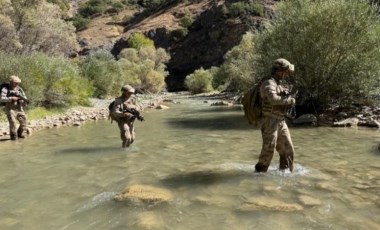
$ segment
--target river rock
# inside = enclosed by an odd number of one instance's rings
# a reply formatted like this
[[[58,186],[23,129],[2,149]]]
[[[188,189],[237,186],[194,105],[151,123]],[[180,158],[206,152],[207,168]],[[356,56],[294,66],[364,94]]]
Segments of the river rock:
[[[333,127],[354,127],[358,125],[359,121],[359,119],[357,118],[349,118],[344,120],[336,122],[333,123]]]
[[[238,209],[241,211],[259,211],[263,210],[278,211],[290,212],[295,211],[300,211],[304,209],[301,205],[294,203],[288,203],[281,201],[275,199],[271,197],[256,197],[248,200]]]
[[[158,203],[171,201],[173,199],[173,195],[172,194],[169,190],[162,188],[155,187],[147,185],[142,185],[136,184],[138,185],[132,185],[127,187],[119,194],[113,198],[117,201],[126,201],[139,202]]]
[[[296,119],[293,120],[292,123],[298,125],[310,124],[315,125],[317,122],[317,117],[312,114],[304,114],[302,115]]]
[[[137,217],[137,225],[144,229],[164,229],[164,223],[163,219],[154,212],[150,211],[151,212],[147,212],[139,213]]]
[[[155,108],[158,109],[164,109],[162,110],[166,109],[169,109],[169,107],[164,105],[159,105]]]
[[[303,205],[308,206],[316,206],[321,205],[321,201],[318,199],[305,195],[300,195],[299,198],[300,201]]]

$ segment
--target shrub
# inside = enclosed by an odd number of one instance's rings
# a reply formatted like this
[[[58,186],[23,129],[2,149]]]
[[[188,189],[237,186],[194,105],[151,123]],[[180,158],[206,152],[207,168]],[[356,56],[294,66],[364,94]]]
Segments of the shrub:
[[[166,67],[165,64],[170,58],[163,48],[156,49],[153,47],[145,47],[138,50],[133,48],[128,48],[122,50],[119,56],[120,60],[118,61],[123,73],[123,78],[124,82],[132,85],[137,86],[143,90],[148,92],[155,93],[159,92],[164,89],[165,84],[164,80],[168,73],[165,70]]]
[[[192,25],[193,21],[192,17],[189,15],[188,14],[184,15],[184,16],[180,18],[180,25],[184,28],[188,28]]]
[[[196,94],[196,93],[200,93],[211,92],[213,89],[211,82],[212,82],[212,76],[210,72],[202,68],[197,70],[193,73],[187,76],[185,80],[185,84],[189,91]]]
[[[75,27],[77,31],[79,31],[83,30],[87,28],[91,20],[80,15],[78,15],[72,18],[73,25],[75,26]]]
[[[145,36],[144,34],[137,32],[138,33],[134,33],[128,38],[127,42],[129,47],[132,48],[139,49],[143,47],[154,47],[154,45],[153,41]]]
[[[234,2],[236,3],[232,3],[229,8],[229,12],[232,16],[236,17],[239,16],[245,12],[246,4],[243,2]]]
[[[255,77],[255,73],[253,64],[254,60],[254,36],[252,33],[248,33],[244,35],[239,45],[230,50],[224,57],[225,60],[219,70],[215,72],[212,83],[214,88],[223,91],[245,91],[253,85],[253,83],[257,81]]]
[[[299,100],[302,104],[312,100],[323,109],[327,107],[330,102],[334,101],[340,104],[347,104],[358,98],[366,98],[378,85],[378,75],[380,71],[380,24],[373,9],[365,2],[350,0],[345,1],[335,0],[323,0],[319,1],[307,0],[293,0],[281,2],[278,7],[278,16],[273,23],[257,37],[256,42],[257,61],[256,65],[259,75],[267,75],[273,60],[280,57],[285,58],[295,64],[296,72],[296,85],[302,94]]]
[[[100,98],[105,98],[116,95],[120,92],[120,86],[123,84],[122,75],[123,77],[120,67],[117,62],[112,55],[108,52],[103,50],[99,50],[85,58],[80,65],[82,74],[92,83],[95,88],[93,96]]]
[[[79,75],[78,68],[66,59],[58,57],[50,57],[42,54],[38,54],[27,56],[19,55],[15,55],[0,53],[0,79],[7,82],[10,75],[18,75],[22,80],[22,86],[31,102],[30,107],[38,106],[55,107],[62,107],[81,104],[82,105],[88,104],[88,99],[92,92],[92,88],[90,83]]]

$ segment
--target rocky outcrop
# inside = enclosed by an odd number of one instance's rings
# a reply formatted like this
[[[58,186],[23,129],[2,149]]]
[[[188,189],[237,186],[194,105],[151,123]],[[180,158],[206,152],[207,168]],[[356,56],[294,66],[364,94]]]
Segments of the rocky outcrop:
[[[223,9],[224,5],[234,2],[233,0],[228,0],[224,1],[214,1],[217,3],[211,5],[198,15],[194,16],[195,20],[185,34],[183,28],[168,28],[164,25],[143,32],[154,41],[156,47],[161,47],[166,49],[172,57],[167,65],[169,75],[166,80],[167,86],[169,91],[175,91],[184,90],[184,80],[187,75],[202,67],[206,69],[214,66],[218,66],[222,64],[224,55],[235,46],[238,45],[243,35],[248,31],[253,32],[264,29],[264,21],[273,16],[273,11],[271,7],[274,3],[271,1],[262,1],[265,6],[265,17],[261,17],[250,15],[243,15],[239,17],[235,17],[227,16]],[[112,51],[113,55],[117,56],[123,48],[127,48],[127,38],[124,37],[117,41]]]

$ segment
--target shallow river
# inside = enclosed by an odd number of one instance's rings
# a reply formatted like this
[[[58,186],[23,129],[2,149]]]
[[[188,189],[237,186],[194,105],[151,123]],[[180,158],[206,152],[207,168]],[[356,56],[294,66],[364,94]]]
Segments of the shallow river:
[[[239,107],[214,107],[202,100],[182,99],[180,104],[168,104],[170,110],[148,110],[144,112],[145,122],[136,122],[136,141],[128,151],[122,150],[117,125],[106,121],[88,123],[78,128],[64,128],[39,131],[26,139],[14,142],[6,141],[0,142],[0,229],[103,229],[155,229],[192,230],[299,229],[380,229],[380,153],[375,149],[380,140],[380,132],[374,129],[354,128],[290,128],[296,152],[294,173],[278,173],[278,156],[276,152],[268,173],[264,174],[254,173],[254,168],[261,146],[261,135],[259,130],[248,126]],[[156,205],[114,201],[113,197],[128,186],[138,184],[168,189],[173,195],[173,201]]]

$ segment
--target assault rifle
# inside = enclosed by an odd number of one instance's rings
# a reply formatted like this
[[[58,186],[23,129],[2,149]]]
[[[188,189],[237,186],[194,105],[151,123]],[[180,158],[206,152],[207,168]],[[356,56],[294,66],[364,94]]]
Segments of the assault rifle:
[[[134,116],[132,116],[132,120],[136,119],[136,117],[139,121],[143,121],[145,120],[143,116],[140,113],[140,112],[133,108],[127,108],[125,109],[121,112],[126,113],[130,113]]]
[[[283,92],[283,93],[279,95],[287,97],[297,98],[298,94],[298,90],[293,90],[293,85],[289,85],[289,89],[288,93]],[[295,105],[293,105],[289,107],[291,108],[286,109],[288,110],[287,111],[286,117],[290,119],[294,119],[296,116],[296,112]]]
[[[18,103],[21,99],[22,100],[27,104],[31,103],[30,102],[27,98],[17,93],[12,93],[8,96],[17,97],[18,97]]]

